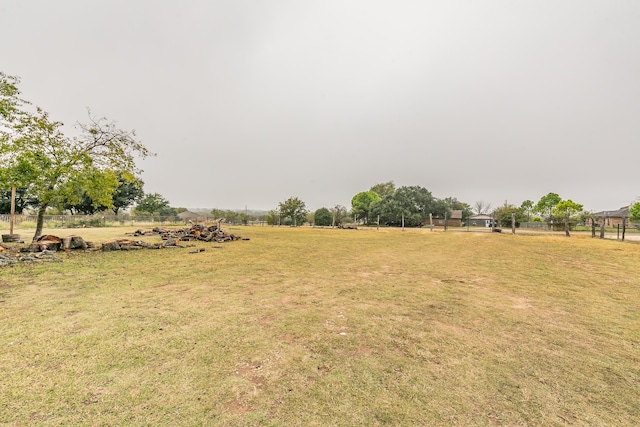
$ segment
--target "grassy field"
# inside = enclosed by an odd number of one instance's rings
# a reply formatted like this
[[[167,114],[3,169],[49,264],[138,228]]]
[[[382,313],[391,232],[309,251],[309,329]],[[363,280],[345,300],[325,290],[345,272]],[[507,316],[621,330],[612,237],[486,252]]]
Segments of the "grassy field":
[[[252,239],[224,244],[196,243],[206,251],[190,255],[187,248],[125,252],[60,254],[65,262],[0,268],[0,425],[215,425],[225,426],[526,425],[640,425],[640,245],[575,236],[439,232],[424,230],[350,230],[237,227],[228,230]],[[96,242],[124,236],[125,228],[49,230],[58,235],[76,233]]]

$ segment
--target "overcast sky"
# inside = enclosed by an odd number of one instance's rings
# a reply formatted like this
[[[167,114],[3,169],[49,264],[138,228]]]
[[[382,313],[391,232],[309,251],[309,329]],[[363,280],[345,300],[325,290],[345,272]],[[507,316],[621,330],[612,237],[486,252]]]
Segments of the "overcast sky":
[[[640,194],[640,1],[634,0],[463,1],[391,0],[198,0],[186,1],[0,0],[0,71],[20,77],[23,97],[42,107],[73,132],[72,125],[87,118],[87,108],[137,132],[139,139],[158,156],[141,162],[146,192],[159,192],[177,208],[272,209],[290,196],[300,197],[310,209],[350,204],[352,196],[380,182],[424,186],[437,197],[453,196],[471,205],[480,200],[497,205],[538,199],[550,191],[583,204],[587,210],[611,210],[634,201]]]

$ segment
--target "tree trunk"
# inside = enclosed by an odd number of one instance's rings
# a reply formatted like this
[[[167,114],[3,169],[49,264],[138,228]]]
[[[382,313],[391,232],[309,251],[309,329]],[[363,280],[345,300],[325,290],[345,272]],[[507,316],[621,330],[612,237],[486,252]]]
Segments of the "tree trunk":
[[[37,221],[35,233],[33,239],[34,243],[42,234],[44,219],[44,215],[46,211],[47,205],[42,203],[38,209],[37,217]]]
[[[605,237],[605,218],[604,215],[601,219],[600,230],[600,234],[599,238],[602,239],[606,238]]]
[[[595,218],[591,218],[592,224],[592,233],[591,237],[594,238],[596,237],[595,226]]]
[[[565,215],[564,219],[565,231],[567,237],[570,237],[570,230],[569,219],[568,215]]]

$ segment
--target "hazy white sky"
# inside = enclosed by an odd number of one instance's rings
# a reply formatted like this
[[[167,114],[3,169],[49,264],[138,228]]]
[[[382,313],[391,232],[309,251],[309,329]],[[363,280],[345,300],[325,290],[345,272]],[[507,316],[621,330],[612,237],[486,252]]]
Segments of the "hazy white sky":
[[[0,0],[0,70],[20,77],[23,96],[68,125],[87,119],[86,107],[136,133],[157,156],[141,163],[146,192],[160,192],[173,206],[270,209],[292,195],[302,198],[310,209],[349,204],[353,195],[383,181],[427,187],[436,197],[453,196],[472,205],[476,201],[519,204],[553,191],[597,211],[618,208],[640,197],[640,3],[636,0],[449,1],[309,0],[196,0],[186,1]]]

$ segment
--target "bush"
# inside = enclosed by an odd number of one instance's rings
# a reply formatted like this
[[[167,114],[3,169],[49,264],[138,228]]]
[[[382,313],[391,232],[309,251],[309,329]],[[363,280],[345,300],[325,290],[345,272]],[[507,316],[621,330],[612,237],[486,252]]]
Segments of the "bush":
[[[317,210],[316,211],[313,216],[314,224],[317,226],[328,226],[332,225],[333,219],[333,215],[328,209],[323,207]]]

